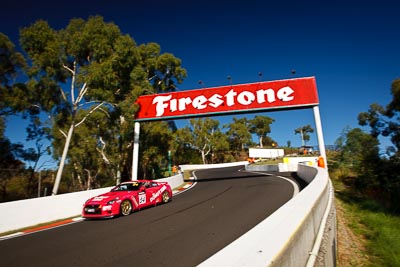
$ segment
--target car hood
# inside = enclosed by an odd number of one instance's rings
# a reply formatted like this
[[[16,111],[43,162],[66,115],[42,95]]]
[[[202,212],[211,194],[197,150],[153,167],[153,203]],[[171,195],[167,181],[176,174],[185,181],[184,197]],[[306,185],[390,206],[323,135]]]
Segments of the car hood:
[[[132,194],[132,191],[114,191],[112,192],[108,192],[94,197],[89,199],[86,203],[87,204],[95,204],[106,203],[114,199],[120,198],[129,193]]]

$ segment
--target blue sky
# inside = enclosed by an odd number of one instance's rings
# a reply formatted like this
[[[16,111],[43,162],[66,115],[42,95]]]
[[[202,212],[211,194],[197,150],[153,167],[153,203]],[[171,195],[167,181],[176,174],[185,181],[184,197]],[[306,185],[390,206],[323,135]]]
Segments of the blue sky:
[[[153,42],[160,44],[162,51],[172,53],[181,60],[188,73],[187,79],[179,86],[179,90],[198,89],[200,79],[207,88],[229,84],[227,76],[232,77],[232,84],[257,82],[261,71],[263,81],[300,77],[315,76],[317,82],[324,139],[327,145],[333,144],[345,127],[358,127],[357,114],[368,110],[370,104],[375,103],[386,105],[392,98],[390,91],[391,82],[400,76],[400,17],[398,13],[400,5],[393,1],[274,1],[250,0],[243,1],[209,0],[190,1],[176,0],[164,1],[160,0],[110,1],[105,0],[15,1],[6,0],[2,5],[1,31],[17,43],[19,28],[27,26],[39,19],[47,20],[52,28],[65,28],[71,18],[79,17],[86,19],[91,15],[102,15],[106,21],[117,24],[123,33],[129,34],[138,44]],[[269,112],[261,114],[275,119],[270,136],[280,144],[285,146],[289,140],[293,146],[301,146],[300,136],[294,134],[294,129],[309,124],[315,128],[313,112],[308,110]],[[7,134],[13,141],[24,141],[22,125],[13,120],[9,120]],[[231,117],[214,117],[224,124],[231,121]],[[316,145],[318,140],[313,133],[309,144]],[[177,125],[185,125],[188,120],[180,120]],[[292,69],[296,70],[295,76],[291,74]],[[242,115],[250,118],[255,115]]]

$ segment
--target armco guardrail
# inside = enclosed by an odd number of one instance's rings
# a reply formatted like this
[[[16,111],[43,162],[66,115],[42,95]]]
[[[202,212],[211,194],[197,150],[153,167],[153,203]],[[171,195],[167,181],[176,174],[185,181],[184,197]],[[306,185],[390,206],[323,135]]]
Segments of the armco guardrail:
[[[223,249],[199,265],[203,267],[214,266],[295,266],[314,266],[316,262],[321,266],[335,266],[336,239],[335,216],[332,216],[332,203],[333,195],[328,173],[326,169],[298,164],[298,175],[303,179],[310,182],[308,186],[265,220]],[[325,228],[329,217],[330,229]],[[322,236],[327,240],[322,242]],[[323,242],[325,247],[321,248]]]

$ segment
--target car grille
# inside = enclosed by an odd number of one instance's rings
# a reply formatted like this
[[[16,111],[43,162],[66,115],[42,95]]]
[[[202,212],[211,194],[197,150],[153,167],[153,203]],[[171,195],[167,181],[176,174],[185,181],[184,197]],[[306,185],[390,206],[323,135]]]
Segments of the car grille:
[[[100,205],[86,205],[84,209],[85,214],[101,214],[101,209]]]

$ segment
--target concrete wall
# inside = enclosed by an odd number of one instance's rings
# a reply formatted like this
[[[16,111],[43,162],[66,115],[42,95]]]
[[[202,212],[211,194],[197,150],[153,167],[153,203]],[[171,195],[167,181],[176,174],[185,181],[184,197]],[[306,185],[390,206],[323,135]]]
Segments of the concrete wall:
[[[217,164],[206,164],[188,165],[180,165],[180,167],[182,171],[189,170],[208,169],[213,168],[234,167],[233,166],[247,165],[249,164],[248,161],[244,161],[240,162],[227,163]]]
[[[1,216],[0,223],[0,233],[19,229],[35,225],[62,219],[77,216],[81,213],[82,207],[85,201],[91,197],[104,193],[110,190],[112,187],[105,188],[85,191],[84,191],[45,197],[8,202],[0,204],[0,212]]]
[[[262,165],[254,164],[250,164],[246,166],[246,170],[251,171],[261,171],[274,172],[278,172],[279,170],[279,169],[278,165]]]

